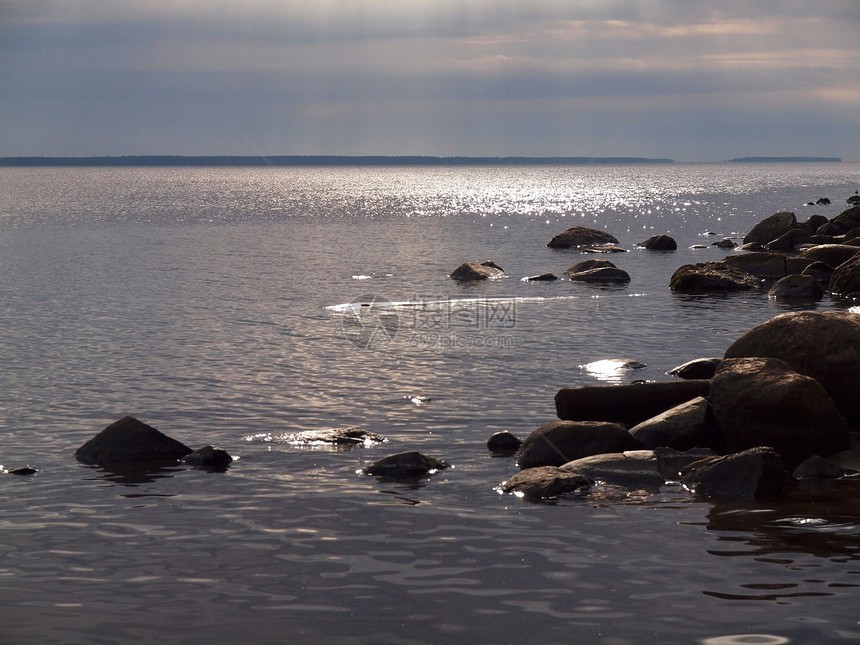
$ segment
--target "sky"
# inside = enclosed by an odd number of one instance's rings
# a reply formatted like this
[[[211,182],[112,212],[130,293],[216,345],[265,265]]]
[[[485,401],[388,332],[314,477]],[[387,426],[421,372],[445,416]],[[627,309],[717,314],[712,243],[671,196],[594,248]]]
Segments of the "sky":
[[[0,156],[203,155],[357,155],[665,157],[681,161],[716,161],[745,156],[833,156],[860,161],[860,2],[854,0],[247,0],[0,0]]]

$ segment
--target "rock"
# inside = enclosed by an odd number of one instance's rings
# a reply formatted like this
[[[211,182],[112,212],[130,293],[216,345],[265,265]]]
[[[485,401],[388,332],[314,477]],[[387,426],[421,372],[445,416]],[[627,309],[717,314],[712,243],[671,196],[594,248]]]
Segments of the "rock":
[[[666,481],[680,481],[681,471],[694,462],[718,456],[713,450],[706,448],[694,448],[683,452],[667,447],[658,447],[653,449],[654,454],[657,456],[662,474]]]
[[[844,311],[815,312],[810,310],[782,314],[753,328],[730,345],[725,354],[725,358],[734,358],[758,356],[779,358],[786,362],[793,370],[816,379],[824,388],[848,423],[849,430],[860,430],[860,399],[857,395],[857,385],[860,381],[860,316]]]
[[[600,454],[573,460],[561,466],[560,470],[580,474],[595,482],[603,482],[607,484],[620,486],[631,489],[658,490],[665,482],[657,456],[652,450],[633,450],[618,453]]]
[[[680,451],[684,451],[699,447],[706,447],[719,452],[725,452],[725,444],[712,415],[708,401],[700,396],[672,408],[631,428],[629,433],[647,448],[669,447]]]
[[[835,405],[819,382],[813,378],[794,371],[779,358],[727,358],[722,361],[710,383],[710,405],[728,451],[737,452],[759,446],[770,446],[778,451],[786,463],[794,465],[814,454],[827,455],[848,448],[849,439],[844,422]]]
[[[193,451],[188,447],[131,416],[126,416],[108,426],[98,434],[76,450],[75,457],[80,461],[91,464],[114,464],[132,461],[170,462],[177,461]]]
[[[815,237],[825,237],[832,238],[840,235],[844,233],[842,228],[828,221],[820,226],[815,231]]]
[[[778,453],[770,447],[756,447],[742,452],[724,456],[704,459],[690,465],[682,471],[681,480],[683,485],[697,495],[706,497],[740,499],[764,498],[776,495],[783,490],[786,477],[786,471]]]
[[[812,275],[797,274],[793,274],[782,278],[772,285],[768,293],[769,297],[778,300],[791,300],[818,301],[824,296],[824,289],[816,279]]]
[[[766,251],[765,246],[758,242],[751,242],[737,247],[739,251],[752,252],[757,252]]]
[[[285,442],[297,445],[305,445],[326,444],[352,446],[366,445],[387,442],[387,438],[357,426],[304,431],[288,434],[283,437]]]
[[[575,459],[598,454],[639,449],[643,446],[628,433],[625,427],[619,424],[599,421],[556,421],[544,425],[532,432],[525,440],[517,456],[518,465],[523,470],[540,466],[560,466]]]
[[[832,296],[841,299],[855,299],[860,297],[860,256],[855,255],[836,267],[832,272],[829,287]]]
[[[566,274],[571,280],[592,283],[621,283],[630,282],[631,279],[628,273],[622,269],[609,267],[602,267],[576,273],[572,273],[566,272]]]
[[[829,205],[831,204],[831,200],[826,197],[822,197],[815,201],[816,206],[817,205]]]
[[[626,249],[615,245],[604,245],[600,246],[595,246],[581,247],[582,252],[587,253],[597,254],[620,253],[627,253]]]
[[[225,469],[234,460],[223,448],[210,445],[199,449],[185,456],[181,461],[187,465],[211,469]]]
[[[801,274],[813,277],[822,287],[826,291],[830,284],[834,270],[832,267],[822,262],[815,261],[811,263],[801,270]]]
[[[580,421],[586,420],[618,422],[629,426],[634,426],[680,404],[700,396],[709,396],[709,380],[674,380],[662,382],[645,382],[617,385],[592,385],[561,388],[554,397],[558,418],[565,420]]]
[[[814,214],[809,217],[805,223],[809,230],[814,233],[823,225],[829,223],[828,217],[818,214]]]
[[[819,261],[833,267],[837,267],[853,257],[860,251],[857,247],[840,244],[825,244],[812,247],[805,250],[801,253],[801,257],[813,261]]]
[[[598,268],[617,268],[615,264],[608,260],[602,259],[590,259],[578,262],[564,271],[564,274],[568,276]]]
[[[700,358],[689,361],[668,371],[667,373],[682,379],[710,379],[713,375],[721,359],[712,357],[710,358]]]
[[[674,272],[670,280],[669,288],[673,291],[692,294],[739,291],[759,288],[761,284],[759,279],[748,273],[720,262],[703,263],[683,265]]]
[[[791,230],[797,227],[797,220],[794,212],[780,212],[770,216],[756,224],[748,234],[743,238],[743,243],[758,242],[765,245]]]
[[[650,237],[640,243],[640,246],[648,250],[663,251],[671,251],[677,249],[677,242],[671,237],[664,234],[659,234]]]
[[[833,224],[839,227],[846,232],[850,229],[860,227],[860,203],[854,201],[855,205],[841,213],[831,220]]]
[[[497,455],[512,455],[520,448],[523,442],[509,431],[502,431],[493,434],[487,442],[487,447],[490,452]]]
[[[363,469],[364,474],[371,476],[376,476],[394,479],[412,479],[421,478],[448,467],[447,463],[441,460],[426,456],[416,451],[409,451],[388,456]]]
[[[799,464],[792,473],[792,477],[797,480],[814,479],[834,479],[843,476],[844,472],[838,464],[831,460],[817,455],[813,455]]]
[[[529,499],[543,499],[556,497],[575,492],[590,486],[592,482],[586,477],[578,473],[560,469],[553,466],[541,466],[520,471],[503,483],[501,488],[504,493],[514,493]]]
[[[778,279],[786,275],[786,256],[780,253],[768,252],[746,252],[725,257],[721,262],[725,265],[741,270],[758,278],[773,279]]]
[[[491,278],[498,278],[504,276],[504,271],[494,263],[490,261],[479,263],[469,261],[462,264],[449,275],[453,279],[462,281],[483,280]]]
[[[561,233],[554,236],[547,246],[551,248],[565,248],[589,246],[596,246],[608,244],[618,244],[618,239],[609,233],[599,230],[591,228],[579,226],[574,226]]]
[[[38,472],[37,469],[30,467],[28,464],[27,466],[16,468],[8,471],[8,475],[9,474],[20,476],[29,476],[34,474]]]
[[[846,199],[847,203],[852,204],[860,204],[860,195],[855,194],[848,198]]]
[[[726,238],[720,241],[712,243],[712,245],[718,248],[731,249],[735,248],[739,245],[732,240],[728,238]]]
[[[809,242],[813,236],[812,232],[799,228],[788,231],[779,237],[764,245],[768,250],[775,251],[790,251],[794,249],[798,246]]]
[[[523,281],[553,281],[558,280],[558,277],[554,274],[549,272],[523,278]]]

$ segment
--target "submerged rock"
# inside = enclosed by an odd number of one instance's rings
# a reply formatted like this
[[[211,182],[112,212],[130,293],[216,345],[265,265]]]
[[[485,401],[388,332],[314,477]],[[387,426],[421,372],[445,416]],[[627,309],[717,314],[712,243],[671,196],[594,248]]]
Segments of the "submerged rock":
[[[487,442],[487,448],[493,453],[497,455],[512,455],[521,447],[523,442],[517,437],[508,431],[501,431],[492,435]]]
[[[555,281],[559,278],[553,273],[548,272],[523,278],[522,281],[534,282],[535,281]]]
[[[579,491],[590,486],[592,482],[582,474],[561,469],[554,466],[542,466],[520,471],[501,485],[502,492],[517,494],[531,500],[551,498]]]
[[[108,426],[98,434],[76,450],[75,457],[83,462],[91,464],[114,464],[133,461],[177,461],[193,452],[190,448],[131,416],[126,416]]]
[[[813,455],[799,464],[792,473],[793,478],[800,480],[811,479],[831,479],[838,478],[844,475],[844,472],[838,464],[831,460],[817,455]]]
[[[234,460],[227,451],[219,447],[209,445],[194,451],[182,459],[182,463],[197,467],[218,470],[225,469]]]
[[[800,274],[792,274],[782,278],[772,285],[768,293],[769,297],[780,301],[791,300],[812,301],[812,302],[820,300],[824,294],[824,290],[816,278],[810,275]]]
[[[445,461],[426,456],[416,451],[409,451],[388,456],[363,469],[364,475],[377,476],[395,479],[413,479],[427,476],[448,467]]]
[[[487,261],[480,263],[469,261],[462,264],[453,271],[450,276],[453,279],[462,281],[483,280],[505,276],[504,270],[492,261]]]
[[[681,472],[681,483],[696,495],[718,498],[747,499],[769,497],[778,494],[783,490],[786,478],[786,471],[778,452],[769,447],[757,447],[741,452],[719,457],[707,458],[693,463]]]
[[[385,437],[356,426],[304,431],[285,435],[284,439],[289,443],[300,445],[326,444],[355,446],[376,443],[383,443],[387,441]]]

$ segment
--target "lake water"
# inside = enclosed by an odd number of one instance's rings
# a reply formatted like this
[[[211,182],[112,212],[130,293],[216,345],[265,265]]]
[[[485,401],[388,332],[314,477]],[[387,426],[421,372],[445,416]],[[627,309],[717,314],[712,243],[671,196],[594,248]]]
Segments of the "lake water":
[[[584,496],[538,505],[500,494],[495,488],[518,470],[513,459],[491,458],[484,443],[502,428],[522,437],[555,417],[553,395],[564,385],[666,379],[665,371],[692,358],[720,355],[740,334],[787,309],[762,293],[703,297],[673,296],[667,285],[675,268],[732,253],[709,245],[726,237],[741,238],[756,222],[779,210],[835,216],[860,184],[860,163],[259,168],[0,168],[0,462],[8,469],[29,464],[39,471],[31,476],[0,475],[0,641],[8,643],[150,643],[154,642],[353,643],[811,643],[860,641],[860,488],[857,477],[821,484],[813,505],[799,495],[771,504],[725,504],[693,499],[671,484],[657,494],[599,488]],[[238,458],[224,474],[177,467],[131,477],[76,462],[73,451],[109,424],[129,413],[193,448],[215,443]],[[613,233],[627,251],[609,258],[633,277],[622,287],[520,281],[523,276],[562,271],[587,256],[545,247],[551,236],[577,223]],[[453,466],[417,483],[381,481],[355,472],[386,455],[410,449],[445,459]],[[389,437],[388,443],[349,450],[294,446],[284,439],[289,432],[356,425]],[[458,284],[447,276],[464,260],[497,261],[509,277],[480,283]],[[647,367],[627,373],[596,373],[580,366],[613,357],[635,359]],[[634,246],[657,232],[676,238],[678,251],[654,254]],[[364,318],[349,303],[393,303]],[[825,195],[831,206],[803,206]],[[825,298],[816,309],[844,307]]]

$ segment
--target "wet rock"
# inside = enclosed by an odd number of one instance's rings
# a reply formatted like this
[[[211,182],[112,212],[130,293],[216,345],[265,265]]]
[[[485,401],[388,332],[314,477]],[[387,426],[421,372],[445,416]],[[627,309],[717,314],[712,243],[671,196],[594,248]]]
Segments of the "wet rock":
[[[303,445],[326,444],[355,446],[387,442],[386,437],[366,430],[358,426],[304,431],[289,434],[284,436],[284,440],[289,443]]]
[[[798,228],[796,228],[785,233],[779,237],[766,244],[765,248],[772,251],[790,251],[802,244],[808,243],[813,236],[812,232]]]
[[[860,204],[860,195],[855,194],[855,195],[850,196],[846,201],[850,204]]]
[[[849,430],[860,430],[860,399],[857,395],[857,385],[860,381],[860,316],[846,311],[831,311],[825,312],[801,311],[782,314],[753,328],[730,345],[725,354],[725,358],[757,357],[772,357],[781,359],[795,371],[816,379],[824,388],[848,423]]]
[[[422,454],[416,451],[409,451],[388,456],[363,469],[364,474],[368,475],[394,479],[413,479],[427,476],[448,467],[446,462]]]
[[[614,236],[604,231],[586,227],[578,226],[574,226],[561,233],[555,235],[547,245],[549,248],[565,248],[591,246],[597,246],[609,244],[618,244],[619,240]]]
[[[813,455],[802,462],[796,467],[792,473],[792,477],[799,480],[814,479],[834,479],[843,476],[844,472],[838,464],[831,460],[818,455]]]
[[[657,456],[652,450],[633,450],[616,453],[594,455],[570,461],[559,468],[562,470],[580,474],[596,482],[602,482],[631,489],[658,490],[665,482]]]
[[[462,264],[450,274],[451,278],[456,280],[463,281],[484,280],[492,278],[498,278],[504,276],[504,271],[497,265],[491,261],[487,261],[480,263],[469,261]]]
[[[620,424],[598,421],[555,421],[542,426],[530,434],[523,443],[517,456],[518,465],[523,470],[540,466],[560,466],[572,460],[597,454],[639,449],[643,446],[628,433],[626,428]]]
[[[720,241],[712,243],[712,246],[719,248],[728,249],[732,249],[738,246],[734,241],[728,238],[726,238]]]
[[[813,454],[826,455],[848,448],[849,439],[842,416],[821,384],[813,378],[794,371],[779,358],[727,358],[722,361],[710,383],[710,404],[728,451],[736,452],[763,445],[776,449],[787,463],[795,465]]]
[[[709,458],[716,457],[717,453],[710,449],[698,447],[683,451],[679,451],[675,449],[667,447],[658,447],[653,449],[654,454],[657,456],[660,466],[661,473],[666,481],[680,481],[681,471],[694,462]]]
[[[836,267],[854,257],[860,250],[856,247],[848,245],[838,244],[825,244],[811,247],[802,251],[801,256],[805,259],[822,262],[832,267]]]
[[[131,416],[126,416],[108,426],[76,450],[75,455],[78,460],[91,464],[114,464],[132,461],[170,462],[177,461],[192,452],[190,448]]]
[[[845,233],[853,228],[860,227],[860,203],[842,212],[831,220],[833,224],[841,228]]]
[[[587,282],[592,283],[623,283],[630,282],[630,275],[622,269],[609,267],[602,267],[576,273],[565,272],[568,277],[573,281]]]
[[[790,300],[817,301],[823,297],[824,289],[818,281],[813,276],[801,274],[792,274],[782,278],[772,285],[768,293],[769,297],[779,301]]]
[[[797,220],[794,212],[779,212],[768,217],[754,225],[752,229],[743,239],[743,243],[758,242],[765,245],[797,227]]]
[[[650,237],[640,243],[640,246],[648,250],[663,251],[672,251],[677,249],[677,242],[671,237],[664,234],[659,234]]]
[[[849,299],[855,299],[860,297],[860,256],[855,255],[835,268],[831,276],[829,286],[831,294],[834,298]]]
[[[589,479],[580,473],[563,470],[554,466],[541,466],[520,471],[503,483],[501,488],[504,493],[515,493],[532,500],[552,498],[576,492],[589,487],[592,483]]]
[[[37,469],[30,467],[32,466],[27,465],[27,466],[17,468],[9,470],[8,473],[9,474],[20,476],[28,476],[38,473]]]
[[[826,291],[831,281],[834,272],[834,268],[822,262],[816,262],[809,263],[801,272],[804,275],[808,275],[814,278],[822,287]]]
[[[625,253],[628,251],[622,247],[614,245],[603,245],[601,246],[595,246],[581,247],[581,250],[585,253],[603,254],[614,253]]]
[[[521,448],[523,441],[508,431],[502,431],[493,434],[487,441],[487,447],[490,452],[497,455],[512,455]]]
[[[721,292],[729,292],[756,289],[761,286],[760,280],[747,272],[720,262],[703,263],[683,265],[676,270],[671,277],[669,287],[671,291],[694,294]]]
[[[758,278],[771,279],[778,279],[783,277],[787,274],[786,267],[786,256],[780,253],[768,252],[746,252],[728,256],[720,262],[725,265],[745,272]]]
[[[549,272],[523,278],[523,281],[527,281],[531,282],[536,281],[554,281],[559,279],[555,274]]]
[[[709,380],[674,380],[662,382],[642,382],[618,385],[593,385],[562,388],[555,396],[555,404],[558,417],[564,420],[581,421],[585,420],[618,422],[630,426],[634,426],[678,405],[700,396],[709,396]]]
[[[778,452],[768,447],[756,447],[745,451],[724,456],[704,459],[693,463],[681,472],[681,481],[683,485],[697,495],[706,497],[740,499],[766,498],[776,495],[783,490],[786,478],[786,471]]]
[[[701,358],[692,360],[669,370],[667,373],[682,379],[708,379],[712,377],[721,359],[713,357]]]
[[[683,451],[698,447],[705,447],[723,452],[725,447],[724,441],[714,420],[708,401],[703,397],[698,397],[672,408],[631,428],[629,432],[647,448],[668,447]]]
[[[216,470],[225,469],[234,460],[227,451],[219,447],[209,445],[194,451],[181,460],[187,465]]]
[[[615,264],[608,260],[602,259],[590,259],[582,261],[576,263],[564,271],[565,276],[569,276],[600,268],[618,268]]]
[[[831,204],[831,200],[826,197],[822,197],[815,201],[816,206],[817,205],[829,205]]]

